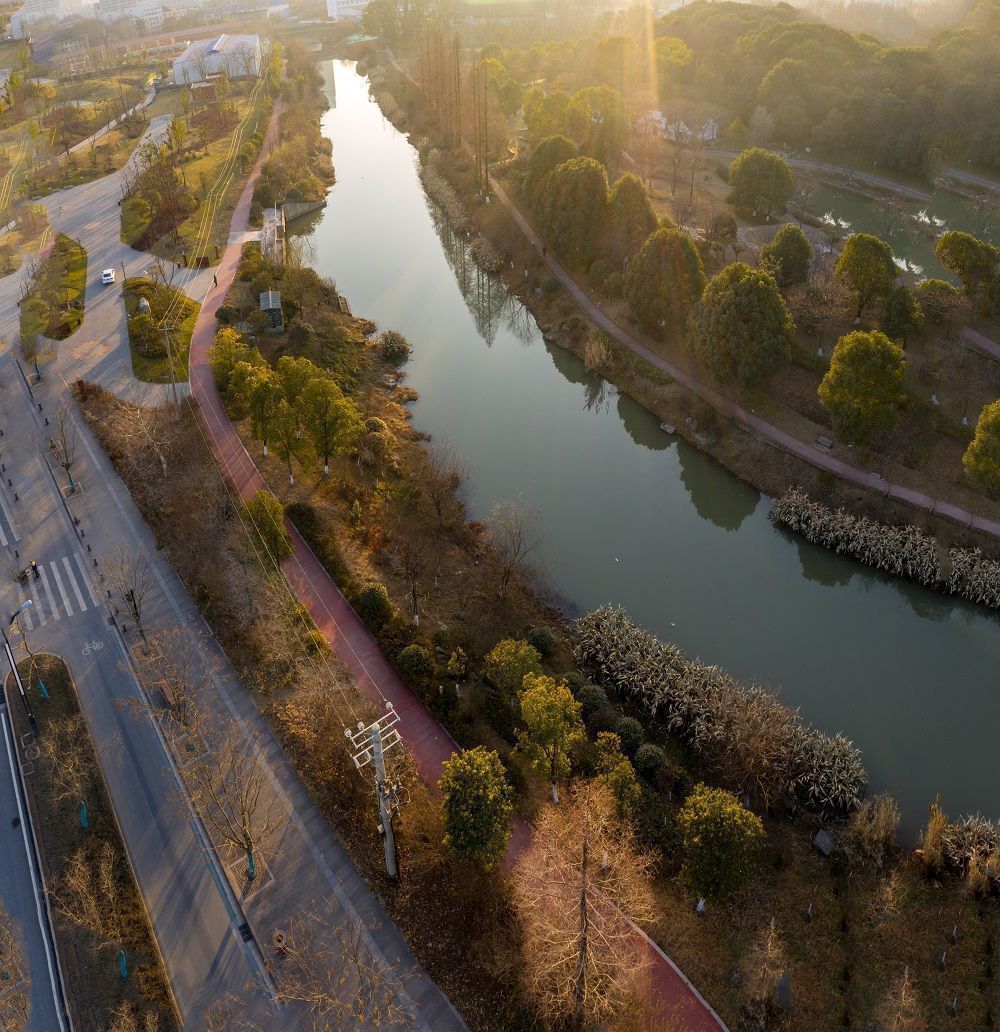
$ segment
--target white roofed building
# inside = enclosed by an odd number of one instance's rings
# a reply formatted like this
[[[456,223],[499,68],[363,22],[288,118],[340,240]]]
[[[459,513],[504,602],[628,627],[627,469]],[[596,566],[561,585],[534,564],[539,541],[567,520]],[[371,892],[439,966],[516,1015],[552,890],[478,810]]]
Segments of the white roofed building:
[[[327,9],[328,17],[335,21],[349,20],[360,21],[368,4],[369,0],[327,0]]]
[[[178,84],[202,82],[211,76],[220,74],[225,70],[231,78],[259,76],[262,61],[259,35],[235,35],[225,34],[219,37],[192,42],[173,62],[174,81]]]

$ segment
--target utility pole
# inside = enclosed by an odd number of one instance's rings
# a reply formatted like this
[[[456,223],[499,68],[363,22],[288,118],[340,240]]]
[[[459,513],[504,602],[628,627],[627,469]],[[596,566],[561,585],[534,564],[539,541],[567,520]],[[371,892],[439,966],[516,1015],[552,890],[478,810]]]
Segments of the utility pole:
[[[368,726],[359,721],[357,732],[345,728],[345,735],[351,742],[355,750],[353,758],[359,772],[370,762],[375,770],[375,788],[379,812],[379,832],[383,840],[387,873],[393,881],[399,876],[395,841],[392,821],[399,808],[399,782],[387,780],[384,761],[384,753],[402,740],[397,729],[399,718],[391,703],[387,703],[387,712]]]
[[[5,629],[3,633],[4,650],[11,668],[32,733],[36,736],[38,735],[38,726],[20,678],[16,664]],[[28,599],[9,617],[8,627],[13,626],[18,616],[32,605],[32,600]]]
[[[161,326],[161,333],[163,336],[167,353],[172,393],[175,409],[179,408],[171,345],[170,334],[172,328],[165,326]]]

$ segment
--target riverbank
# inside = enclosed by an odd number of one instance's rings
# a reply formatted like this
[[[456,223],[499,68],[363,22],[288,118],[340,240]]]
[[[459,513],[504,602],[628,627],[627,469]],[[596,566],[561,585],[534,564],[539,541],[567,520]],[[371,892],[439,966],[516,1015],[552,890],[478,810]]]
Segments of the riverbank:
[[[552,277],[552,257],[546,259],[523,237],[521,229],[497,204],[483,204],[471,178],[471,162],[464,153],[452,151],[438,163],[480,231],[510,259],[500,274],[506,286],[532,313],[550,341],[571,351],[706,453],[754,488],[775,497],[797,484],[830,504],[887,523],[916,524],[949,545],[981,548],[990,555],[1000,555],[1000,540],[991,531],[940,515],[953,509],[964,513],[974,503],[996,522],[1000,517],[1000,506],[969,489],[962,479],[961,455],[971,431],[960,426],[957,432],[941,410],[922,403],[911,406],[920,418],[944,423],[935,440],[939,455],[930,456],[925,436],[914,426],[899,427],[897,445],[908,455],[920,457],[909,466],[889,463],[887,454],[861,451],[860,458],[871,473],[856,469],[846,481],[835,471],[860,457],[837,445],[829,455],[808,442],[831,431],[817,420],[815,388],[823,367],[798,355],[776,396],[757,391],[735,403],[726,397],[722,410],[750,410],[752,422],[780,419],[780,432],[768,436],[709,406],[693,392],[676,383],[664,391],[661,372],[648,376],[649,365],[631,357],[623,363],[611,360],[592,344],[600,330]],[[423,156],[429,152],[434,131],[428,111],[420,108],[418,89],[406,90],[406,126]],[[691,361],[681,342],[670,338],[665,342],[644,341],[644,345],[687,367]],[[392,67],[380,70],[376,98],[400,87],[402,73]],[[948,484],[950,506],[935,493],[936,485],[920,470],[925,465]],[[774,439],[785,435],[795,442],[795,451],[774,444]],[[983,365],[978,382],[993,372],[988,359],[976,357]],[[611,319],[621,317],[621,303],[606,307]],[[798,396],[804,388],[799,381],[809,380],[804,400]],[[928,499],[923,507],[913,503],[921,495]],[[802,452],[815,453],[813,460],[803,460]],[[582,293],[587,284],[573,283]]]

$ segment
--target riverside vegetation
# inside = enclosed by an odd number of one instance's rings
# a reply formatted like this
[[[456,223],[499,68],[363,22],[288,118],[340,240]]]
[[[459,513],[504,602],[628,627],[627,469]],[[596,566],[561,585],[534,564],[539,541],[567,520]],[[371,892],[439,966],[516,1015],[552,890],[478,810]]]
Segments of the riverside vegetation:
[[[781,213],[797,188],[783,159],[759,147],[749,148],[717,175],[727,178],[731,208],[691,209],[676,173],[689,165],[692,198],[703,149],[696,140],[662,141],[630,113],[650,101],[621,57],[634,43],[626,36],[521,50],[487,46],[476,69],[486,84],[491,169],[548,243],[609,316],[678,366],[807,443],[832,431],[834,453],[855,464],[878,467],[884,478],[992,518],[1000,516],[992,461],[976,462],[995,448],[996,420],[990,418],[1000,385],[995,362],[965,350],[950,330],[960,319],[992,319],[999,285],[996,248],[970,234],[950,231],[938,243],[937,256],[961,286],[939,279],[899,282],[889,245],[870,234],[854,234],[838,258],[813,255],[813,242],[796,225],[784,224],[769,243],[748,244],[748,228],[759,242],[767,212]],[[435,183],[444,177],[467,214],[515,270],[502,275],[537,316],[543,330],[762,490],[779,496],[793,480],[834,502],[904,523],[915,519],[906,506],[833,481],[801,461],[745,436],[711,409],[594,330],[561,291],[499,205],[481,203],[482,154],[470,158],[454,146],[456,116],[445,117],[435,85],[438,68],[413,61],[423,89],[408,89],[393,68],[373,72],[378,97],[391,93],[405,102],[405,120]],[[951,542],[997,547],[981,534],[920,514]],[[512,111],[521,106],[530,142],[514,160],[506,153]],[[871,390],[859,371],[867,364],[885,369]],[[462,109],[464,138],[476,140],[474,114]],[[968,419],[981,410],[976,436],[986,447],[976,449]],[[801,26],[781,42],[808,37],[816,26]],[[626,144],[638,174],[623,171]],[[530,67],[535,84],[530,90],[522,76]],[[665,208],[685,223],[678,231]],[[449,217],[456,204],[441,202]],[[600,125],[600,139],[587,128]]]
[[[265,280],[291,299],[284,333],[260,333],[256,346],[223,324],[213,357],[220,386],[244,436],[257,442],[258,464],[295,523],[403,676],[470,754],[479,748],[498,757],[520,812],[544,822],[546,796],[581,778],[608,786],[625,826],[654,857],[655,913],[646,925],[728,1020],[750,1022],[763,1010],[773,1022],[776,981],[769,956],[791,972],[798,1015],[808,1024],[872,1020],[891,1011],[907,964],[906,1003],[935,1028],[951,993],[972,986],[997,928],[989,881],[969,880],[967,862],[929,863],[896,847],[894,807],[886,797],[863,798],[865,773],[851,744],[806,727],[763,688],[744,688],[720,671],[691,662],[618,616],[599,611],[571,628],[537,600],[523,569],[530,552],[510,564],[510,510],[496,514],[487,526],[467,525],[455,493],[466,472],[457,454],[443,443],[426,447],[408,423],[398,364],[410,351],[398,336],[346,315],[335,288],[305,268],[272,266],[251,246],[220,318],[238,325],[251,309],[254,292]],[[496,822],[461,817],[458,832],[445,798],[448,854],[475,857],[484,868],[499,855]],[[506,937],[501,954],[519,960],[506,970],[505,991],[525,985],[524,1007],[550,997],[523,967],[533,959]],[[710,862],[700,855],[691,834],[705,808],[733,835]],[[935,942],[955,920],[962,920],[971,944],[944,972],[933,964]],[[329,454],[321,427],[308,419],[313,395],[329,395],[337,429]],[[463,1012],[490,1028],[465,977],[444,982]],[[942,816],[928,833],[926,853],[942,840],[966,842],[968,820],[950,823]],[[839,845],[831,861],[810,850],[809,838],[821,823],[836,830]],[[972,1005],[980,1016],[995,1011],[996,997],[990,980]],[[470,762],[463,778],[497,779],[494,761]],[[308,781],[315,779],[315,754],[290,748]],[[720,894],[703,921],[692,913],[697,894]],[[416,948],[436,978],[436,949],[421,941]],[[486,880],[499,892],[511,877],[495,870]],[[339,827],[346,814],[339,801],[327,811]],[[707,870],[729,872],[719,884],[704,875]],[[502,811],[507,790],[494,794]],[[436,899],[451,890],[437,884]]]

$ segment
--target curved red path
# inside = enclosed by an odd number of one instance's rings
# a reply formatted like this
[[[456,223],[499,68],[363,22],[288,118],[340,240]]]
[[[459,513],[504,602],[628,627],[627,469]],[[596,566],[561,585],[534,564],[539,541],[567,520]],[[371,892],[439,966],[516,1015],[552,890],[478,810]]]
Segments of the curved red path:
[[[294,555],[282,565],[282,572],[337,655],[365,693],[377,703],[391,702],[400,718],[399,731],[409,747],[421,776],[432,786],[439,780],[442,765],[459,747],[402,680],[380,650],[376,642],[292,524],[288,524],[295,548]],[[215,315],[235,277],[248,223],[253,189],[261,167],[276,138],[280,106],[276,105],[270,120],[261,153],[236,206],[230,227],[230,241],[216,271],[217,283],[207,292],[191,338],[190,382],[218,460],[244,499],[260,489],[269,489],[224,410],[208,357],[217,327]],[[649,1029],[663,1028],[666,1024],[692,1032],[719,1032],[725,1025],[671,960],[640,930],[636,927],[636,956],[648,958],[651,972]],[[514,859],[530,844],[530,826],[516,818],[507,857]]]

